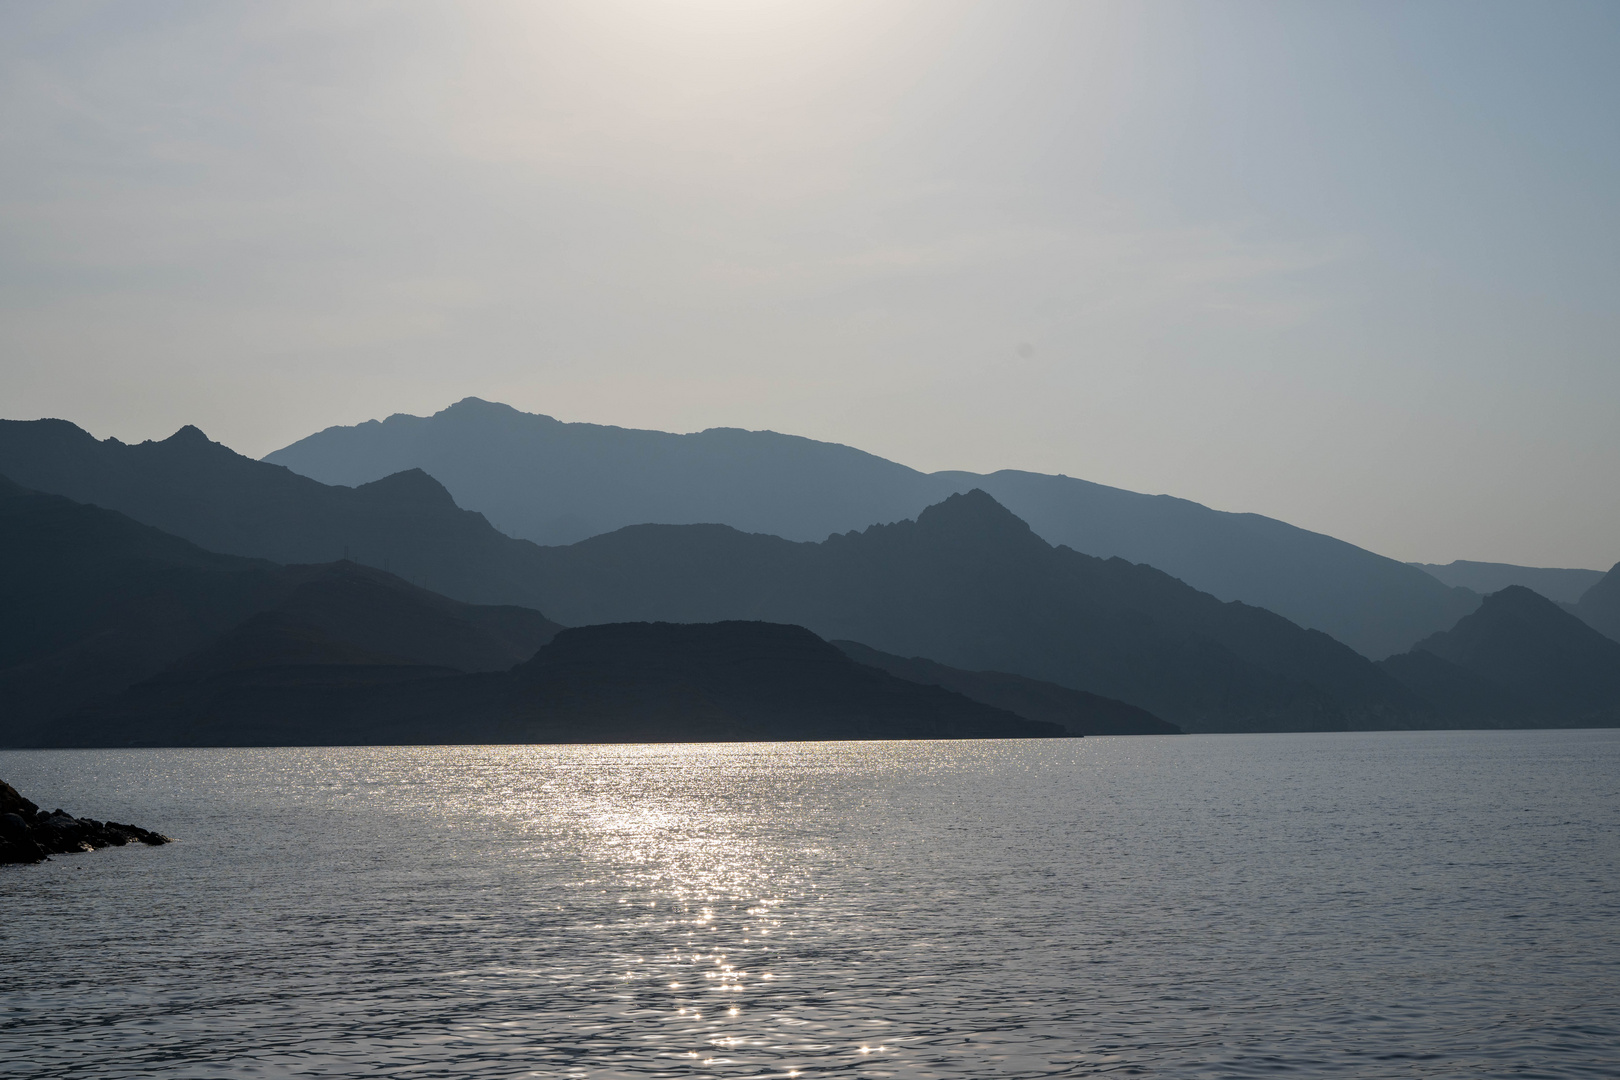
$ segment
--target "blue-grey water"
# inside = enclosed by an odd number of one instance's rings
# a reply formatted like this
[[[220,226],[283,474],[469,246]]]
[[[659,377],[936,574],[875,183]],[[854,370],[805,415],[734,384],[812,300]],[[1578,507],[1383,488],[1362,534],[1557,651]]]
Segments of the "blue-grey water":
[[[181,838],[166,848],[111,849],[0,871],[0,1075],[34,1077],[905,1077],[1620,1076],[1620,731],[1229,736],[949,743],[0,752],[0,775],[47,807],[147,826]]]

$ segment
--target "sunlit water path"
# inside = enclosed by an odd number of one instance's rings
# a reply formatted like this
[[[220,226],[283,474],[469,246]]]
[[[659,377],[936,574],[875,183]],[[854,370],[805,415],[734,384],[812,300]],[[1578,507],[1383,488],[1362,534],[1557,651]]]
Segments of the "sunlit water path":
[[[143,824],[182,838],[165,849],[113,849],[0,872],[0,1075],[38,1077],[756,1077],[1321,1076],[1620,1076],[1620,732],[1179,737],[1036,742],[0,752],[0,775],[50,808]]]

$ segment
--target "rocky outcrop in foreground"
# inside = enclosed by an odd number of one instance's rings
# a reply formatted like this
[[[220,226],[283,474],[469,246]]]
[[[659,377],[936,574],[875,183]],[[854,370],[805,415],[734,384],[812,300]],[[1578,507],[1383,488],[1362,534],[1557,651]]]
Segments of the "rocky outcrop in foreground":
[[[137,842],[155,846],[171,842],[171,838],[131,825],[73,817],[60,809],[47,813],[21,795],[7,783],[0,781],[0,864],[43,862],[49,855],[85,851]]]

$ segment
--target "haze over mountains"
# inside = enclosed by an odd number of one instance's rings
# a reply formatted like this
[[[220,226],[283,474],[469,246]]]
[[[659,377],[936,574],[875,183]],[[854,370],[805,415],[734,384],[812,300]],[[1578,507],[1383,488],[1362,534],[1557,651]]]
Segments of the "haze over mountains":
[[[1169,720],[1231,729],[1276,726],[1341,728],[1352,723],[1421,727],[1421,707],[1400,698],[1405,691],[1346,647],[1256,608],[1210,621],[1212,611],[1235,610],[1151,568],[1055,551],[984,493],[954,497],[931,517],[811,544],[713,526],[641,526],[564,547],[544,548],[498,534],[480,515],[460,510],[431,478],[417,471],[354,489],[325,486],[280,467],[242,457],[188,429],[159,444],[100,443],[68,424],[47,422],[0,424],[0,462],[26,471],[30,485],[55,484],[198,542],[218,543],[230,553],[290,562],[332,559],[360,537],[387,544],[393,566],[461,601],[524,604],[569,624],[644,621],[760,620],[803,625],[827,638],[852,639],[880,650],[971,669],[1008,672],[1122,700]],[[1072,581],[1077,566],[1093,581]]]
[[[1604,577],[1604,571],[1587,569],[1530,567],[1511,564],[1456,560],[1448,564],[1413,563],[1409,564],[1430,574],[1445,584],[1470,590],[1483,596],[1513,586],[1526,587],[1555,602],[1573,604],[1580,600],[1584,593]]]
[[[1007,470],[983,476],[964,472],[923,473],[852,448],[769,432],[717,429],[686,435],[563,422],[470,397],[428,418],[399,415],[350,427],[333,427],[270,454],[264,459],[330,484],[358,485],[419,467],[445,485],[459,505],[482,512],[498,529],[543,544],[564,544],[636,523],[717,523],[794,540],[814,540],[874,524],[913,518],[925,507],[975,487],[988,492],[1048,541],[1089,554],[1150,564],[1224,600],[1238,600],[1277,612],[1303,626],[1323,630],[1371,658],[1389,655],[1449,626],[1479,603],[1476,594],[1451,588],[1420,570],[1338,540],[1257,515],[1219,512],[1183,499],[1138,494],[1073,478]]]
[[[957,693],[980,706],[1075,731],[1250,731],[1606,723],[1614,645],[1569,612],[1599,627],[1620,608],[1620,577],[1611,571],[1566,609],[1518,587],[1378,665],[1330,636],[1253,605],[1220,599],[1152,566],[1055,547],[983,489],[950,495],[908,519],[802,542],[718,524],[646,524],[548,548],[504,535],[417,468],[349,489],[234,453],[189,427],[167,440],[132,446],[94,438],[65,421],[0,422],[0,464],[23,481],[2,486],[8,620],[0,656],[0,696],[14,725],[75,716],[101,733],[187,715],[204,728],[170,729],[170,739],[219,738],[224,715],[262,725],[268,700],[332,722],[339,699],[383,727],[390,710],[417,718],[388,737],[429,736],[449,712],[482,716],[494,734],[515,714],[514,683],[471,678],[514,671],[566,624],[715,624],[803,627],[867,666],[909,683]],[[1535,657],[1547,675],[1508,678],[1506,656]],[[1593,689],[1585,698],[1556,688],[1565,678]],[[453,677],[421,700],[406,689]],[[719,716],[705,705],[679,723]],[[814,667],[816,651],[785,652]]]

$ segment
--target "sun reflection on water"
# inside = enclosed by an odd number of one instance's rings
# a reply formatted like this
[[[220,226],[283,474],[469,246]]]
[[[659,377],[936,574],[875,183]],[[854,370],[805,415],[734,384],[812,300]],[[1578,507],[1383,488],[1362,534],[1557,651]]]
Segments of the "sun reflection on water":
[[[810,1008],[781,970],[799,963],[796,923],[823,920],[817,875],[841,857],[824,828],[831,812],[848,822],[850,807],[827,808],[804,798],[804,782],[819,770],[838,770],[847,751],[838,745],[762,744],[751,746],[639,746],[572,748],[500,748],[505,760],[489,769],[486,811],[518,824],[529,839],[527,861],[540,873],[567,871],[581,907],[592,909],[594,929],[623,947],[599,959],[612,1002],[591,1001],[632,1022],[654,1058],[684,1061],[721,1074],[799,1076],[813,1065],[869,1060],[888,1049],[829,1029],[822,1000],[812,994]],[[911,744],[897,757],[869,744],[855,749],[866,765],[915,766],[931,744]],[[589,979],[574,986],[591,998]],[[533,783],[513,782],[527,772]]]

